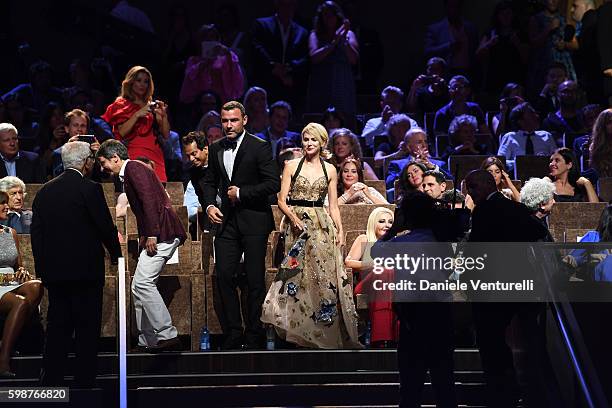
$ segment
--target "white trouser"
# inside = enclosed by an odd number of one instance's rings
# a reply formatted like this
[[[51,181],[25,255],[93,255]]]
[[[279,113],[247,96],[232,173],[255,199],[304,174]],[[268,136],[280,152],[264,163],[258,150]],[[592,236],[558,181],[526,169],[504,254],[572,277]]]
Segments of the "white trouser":
[[[153,256],[149,256],[144,248],[141,252],[131,286],[134,302],[137,329],[139,334],[138,345],[143,346],[155,346],[159,341],[173,338],[177,336],[177,329],[173,326],[171,317],[157,288],[156,283],[164,266],[178,248],[180,242],[177,237],[173,242],[162,242],[157,244],[157,253]]]

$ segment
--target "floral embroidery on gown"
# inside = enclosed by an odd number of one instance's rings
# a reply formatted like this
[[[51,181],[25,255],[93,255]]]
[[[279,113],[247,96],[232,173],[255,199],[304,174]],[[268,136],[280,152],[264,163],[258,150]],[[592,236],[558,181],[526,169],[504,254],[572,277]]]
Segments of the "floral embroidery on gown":
[[[310,207],[294,206],[293,210],[305,225],[305,232],[295,232],[287,222],[285,252],[288,256],[284,259],[279,271],[266,296],[262,310],[262,322],[273,325],[281,338],[304,347],[328,349],[353,348],[362,348],[357,338],[357,315],[353,297],[353,289],[345,270],[341,253],[336,243],[336,233],[333,221],[323,207]],[[288,195],[292,200],[323,201],[328,191],[327,177],[323,176],[311,183],[307,178],[298,174]]]

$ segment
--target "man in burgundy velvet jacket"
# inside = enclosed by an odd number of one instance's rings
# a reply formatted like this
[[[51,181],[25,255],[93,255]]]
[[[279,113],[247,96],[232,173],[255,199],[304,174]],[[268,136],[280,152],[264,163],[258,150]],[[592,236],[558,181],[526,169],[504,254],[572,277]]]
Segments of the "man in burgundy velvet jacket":
[[[177,332],[166,306],[156,287],[156,282],[164,266],[178,248],[186,240],[186,233],[172,206],[163,186],[153,171],[141,162],[128,159],[127,148],[120,141],[108,140],[101,145],[96,157],[104,170],[118,176],[123,183],[128,200],[137,220],[141,251],[132,284],[139,340],[138,345],[150,351],[157,351],[178,346]]]

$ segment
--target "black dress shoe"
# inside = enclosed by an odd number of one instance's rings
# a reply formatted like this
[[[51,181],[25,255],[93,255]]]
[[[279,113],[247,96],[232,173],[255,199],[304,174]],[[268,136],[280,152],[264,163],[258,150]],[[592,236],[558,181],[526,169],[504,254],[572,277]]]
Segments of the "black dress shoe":
[[[154,346],[147,347],[147,351],[152,353],[156,353],[164,351],[177,351],[180,349],[181,343],[177,336],[173,338],[161,340]]]
[[[6,378],[4,379],[15,378],[16,376],[16,374],[12,372],[7,370],[8,371],[0,372],[0,378]]]
[[[242,349],[243,345],[243,337],[241,336],[229,336],[223,343],[221,347],[222,350],[238,350]]]

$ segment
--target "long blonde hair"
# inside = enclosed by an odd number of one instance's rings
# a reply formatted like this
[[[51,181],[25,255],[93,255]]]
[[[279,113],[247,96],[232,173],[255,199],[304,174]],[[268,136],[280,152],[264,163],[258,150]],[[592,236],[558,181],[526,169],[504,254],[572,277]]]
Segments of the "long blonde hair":
[[[376,229],[376,225],[380,216],[384,213],[389,213],[393,218],[394,214],[390,209],[386,207],[376,207],[371,213],[368,218],[367,225],[366,234],[367,242],[373,243],[378,240],[375,233]]]
[[[320,150],[320,154],[323,159],[327,160],[331,157],[331,153],[327,150],[326,146],[328,145],[329,137],[327,131],[324,126],[318,123],[311,122],[305,126],[301,133],[302,139],[305,132],[316,138],[319,142],[321,147]]]
[[[147,74],[149,78],[149,85],[147,89],[147,93],[145,96],[145,102],[147,103],[152,100],[152,96],[154,92],[154,85],[152,76],[150,71],[146,67],[140,66],[135,66],[130,68],[122,82],[120,96],[131,101],[134,101],[134,96],[132,92],[132,85],[136,78],[139,73],[143,72]]]

